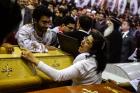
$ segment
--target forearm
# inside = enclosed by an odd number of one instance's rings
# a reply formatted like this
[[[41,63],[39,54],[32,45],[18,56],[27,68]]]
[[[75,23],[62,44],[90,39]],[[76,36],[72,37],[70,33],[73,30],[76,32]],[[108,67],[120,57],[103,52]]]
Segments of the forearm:
[[[69,80],[75,78],[79,75],[78,71],[72,66],[62,70],[57,70],[53,68],[42,62],[39,62],[37,66],[38,66],[39,69],[45,73],[50,77],[54,79],[52,80],[58,81],[62,81]]]
[[[47,48],[44,47],[46,46],[41,43],[36,42],[38,41],[26,40],[22,40],[22,42],[18,42],[18,43],[20,47],[28,49],[33,52],[48,52]]]

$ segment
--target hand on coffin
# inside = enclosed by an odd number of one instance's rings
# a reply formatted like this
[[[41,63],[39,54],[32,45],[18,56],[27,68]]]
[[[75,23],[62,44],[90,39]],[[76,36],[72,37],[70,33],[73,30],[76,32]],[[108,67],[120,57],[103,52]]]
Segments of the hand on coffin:
[[[28,50],[24,49],[22,49],[21,57],[26,60],[28,61],[26,62],[30,62],[36,65],[37,65],[39,61],[33,54],[33,53]]]
[[[14,48],[13,45],[12,45],[8,43],[3,43],[2,46],[3,47],[6,49],[6,53],[11,54],[14,52]]]
[[[49,50],[57,50],[57,48],[53,46],[48,45],[44,46]]]

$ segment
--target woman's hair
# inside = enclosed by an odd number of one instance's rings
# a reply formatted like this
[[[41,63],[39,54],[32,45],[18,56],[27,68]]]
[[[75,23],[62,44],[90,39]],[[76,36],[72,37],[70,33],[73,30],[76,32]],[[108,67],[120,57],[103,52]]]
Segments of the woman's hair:
[[[105,69],[107,61],[106,52],[107,47],[106,49],[106,43],[105,39],[102,34],[98,31],[94,31],[89,34],[92,35],[93,39],[93,46],[91,48],[89,53],[91,54],[87,57],[93,56],[91,55],[95,55],[96,56],[97,64],[97,73],[103,72],[104,68]]]

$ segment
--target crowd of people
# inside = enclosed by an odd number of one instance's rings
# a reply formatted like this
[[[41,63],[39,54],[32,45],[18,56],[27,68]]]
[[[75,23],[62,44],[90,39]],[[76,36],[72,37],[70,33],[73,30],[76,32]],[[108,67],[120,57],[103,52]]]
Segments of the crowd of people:
[[[37,1],[31,4],[26,0],[7,0],[3,1],[0,1],[0,10],[4,12],[0,16],[0,23],[1,29],[5,30],[0,32],[0,43],[2,47],[5,47],[9,54],[14,51],[12,44],[18,44],[20,48],[23,48],[21,56],[24,60],[25,59],[34,64],[42,71],[52,78],[56,81],[73,80],[73,85],[86,84],[84,85],[93,84],[100,84],[102,81],[102,73],[105,68],[107,63],[120,63],[131,62],[140,60],[140,16],[137,14],[132,16],[127,8],[123,15],[119,15],[116,11],[112,12],[108,9],[106,7],[102,8],[94,6],[86,6],[82,8],[76,7],[75,3],[71,0],[68,5],[66,0],[62,0],[62,2],[57,2],[54,0],[47,1],[43,0]],[[43,53],[48,52],[51,46],[59,48],[59,42],[57,36],[58,33],[64,34],[77,39],[79,41],[79,45],[78,54],[74,55],[75,58],[71,66],[62,70],[57,70],[49,66],[40,60],[33,56],[32,52],[41,52]]]
[[[120,16],[114,9],[114,12],[109,11],[109,9],[105,7],[104,8],[100,8],[95,6],[86,6],[83,8],[76,7],[76,4],[71,1],[68,5],[66,0],[62,0],[62,2],[57,2],[54,0],[46,1],[44,0],[40,1],[36,1],[36,3],[33,10],[28,7],[29,5],[29,1],[27,0],[17,0],[17,2],[20,6],[21,13],[22,17],[22,21],[20,23],[19,27],[4,40],[5,44],[4,44],[6,47],[11,45],[7,44],[7,43],[14,44],[18,44],[21,48],[26,48],[33,52],[48,52],[49,45],[50,46],[59,47],[59,42],[57,36],[58,33],[66,34],[67,35],[75,38],[79,40],[79,46],[84,36],[87,36],[90,32],[94,31],[98,31],[102,33],[106,39],[107,45],[107,52],[108,62],[111,63],[127,62],[138,61],[139,59],[139,41],[140,19],[138,14],[132,16],[130,13],[129,8],[127,8],[124,14]]]

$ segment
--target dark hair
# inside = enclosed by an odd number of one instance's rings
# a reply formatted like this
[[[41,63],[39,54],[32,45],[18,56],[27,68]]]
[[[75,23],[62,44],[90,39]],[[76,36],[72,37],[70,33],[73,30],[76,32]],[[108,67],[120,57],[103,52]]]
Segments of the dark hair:
[[[105,69],[107,61],[106,52],[107,47],[106,49],[106,43],[105,39],[102,34],[98,31],[94,31],[90,33],[91,36],[92,34],[92,36],[94,40],[93,39],[93,44],[92,48],[91,48],[89,53],[91,54],[87,57],[89,57],[93,55],[97,56],[96,57],[97,63],[97,73],[103,72],[104,68]]]
[[[34,11],[33,10],[33,15],[32,15],[34,20],[38,22],[42,16],[52,17],[50,16],[52,16],[52,12],[45,6],[43,5],[39,5],[41,6],[36,7]]]
[[[123,20],[122,24],[123,22],[127,22],[127,25],[130,26],[132,25],[129,23],[132,23],[128,20]]]
[[[88,17],[90,16],[82,15],[84,16],[80,16],[79,19],[79,23],[81,28],[86,31],[89,31],[92,26],[92,21],[93,23],[92,18]]]
[[[1,31],[0,32],[0,44],[2,44],[4,38],[18,26],[20,21],[21,21],[21,14],[20,7],[15,0],[0,0],[0,12],[1,10],[0,17],[0,27]]]
[[[59,13],[63,14],[62,15],[62,17],[67,16],[65,15],[69,12],[68,9],[67,9],[60,7],[58,9]]]
[[[69,16],[65,16],[63,19],[63,24],[68,25],[70,23],[75,24],[75,21],[73,17]]]
[[[98,13],[102,15],[103,15],[104,18],[106,18],[106,14],[102,12]]]
[[[54,27],[59,26],[61,26],[63,22],[63,18],[59,16],[55,16],[53,19],[53,23]]]

